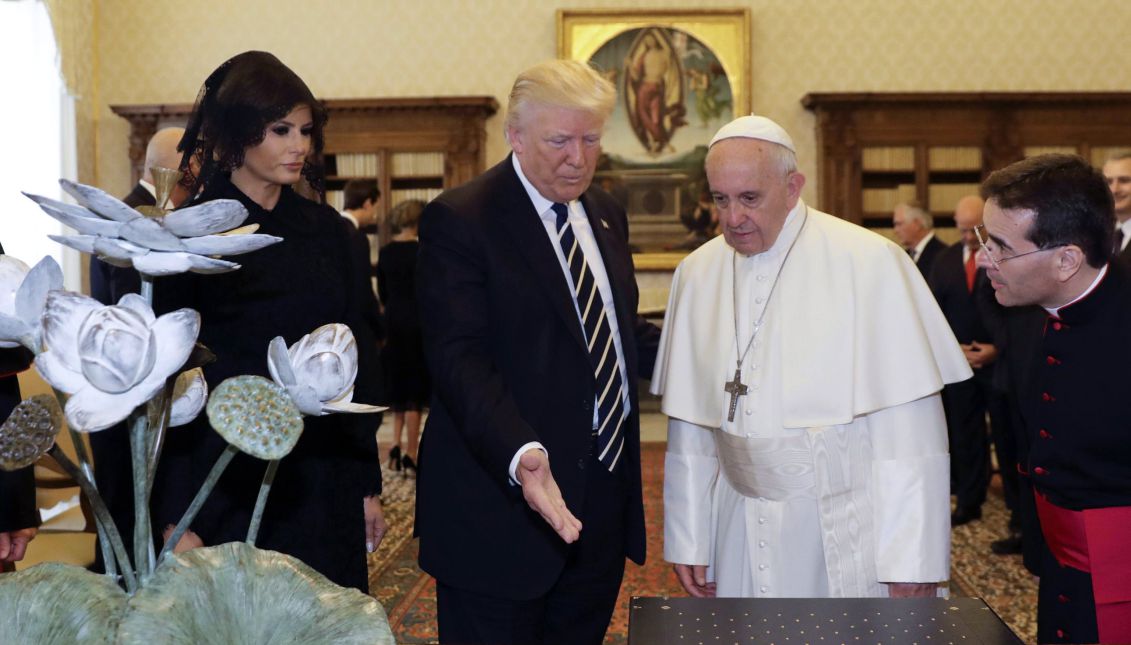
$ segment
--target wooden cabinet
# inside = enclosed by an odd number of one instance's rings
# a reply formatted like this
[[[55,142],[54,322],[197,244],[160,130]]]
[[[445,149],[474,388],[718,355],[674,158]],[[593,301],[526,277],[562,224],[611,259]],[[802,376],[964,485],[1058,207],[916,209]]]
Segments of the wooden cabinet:
[[[360,99],[324,100],[329,119],[325,131],[324,163],[326,169],[328,202],[340,208],[340,192],[347,180],[355,178],[377,178],[383,196],[380,206],[382,215],[402,199],[413,197],[429,199],[445,189],[457,186],[480,174],[485,168],[486,120],[498,110],[498,102],[490,96],[462,97]],[[162,105],[117,105],[110,108],[130,123],[129,150],[133,181],[141,177],[146,143],[159,128],[185,124],[192,108],[191,104],[166,104]]]
[[[1052,152],[1078,153],[1098,167],[1111,154],[1131,147],[1131,93],[812,93],[802,98],[802,105],[816,114],[819,187],[818,208],[869,227],[889,227],[894,204],[913,199],[930,208],[939,226],[953,226],[953,207],[964,194],[976,193],[980,182],[992,171],[1030,155]]]

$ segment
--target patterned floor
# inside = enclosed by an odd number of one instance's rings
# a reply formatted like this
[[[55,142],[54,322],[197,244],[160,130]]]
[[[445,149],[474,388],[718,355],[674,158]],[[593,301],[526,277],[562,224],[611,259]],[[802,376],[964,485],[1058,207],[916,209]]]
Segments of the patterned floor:
[[[377,552],[370,556],[370,586],[373,594],[385,608],[398,643],[413,645],[435,642],[435,583],[416,567],[416,541],[411,539],[414,480],[386,470],[384,499],[391,530]],[[995,488],[983,509],[983,519],[954,529],[952,536],[952,593],[983,598],[1026,643],[1035,642],[1036,582],[1021,566],[1020,556],[995,556],[990,553],[989,544],[1005,534],[1008,517],[999,493]],[[662,480],[664,443],[645,443],[642,448],[646,517],[648,521],[648,562],[643,568],[628,563],[618,603],[605,641],[606,645],[623,645],[627,639],[627,609],[630,596],[683,595],[668,564],[662,562]]]

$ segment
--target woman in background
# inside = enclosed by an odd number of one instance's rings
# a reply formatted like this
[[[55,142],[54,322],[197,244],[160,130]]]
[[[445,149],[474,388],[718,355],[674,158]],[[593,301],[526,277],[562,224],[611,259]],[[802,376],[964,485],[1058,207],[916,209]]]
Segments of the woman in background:
[[[394,444],[390,451],[390,464],[395,470],[415,471],[422,410],[427,406],[430,395],[430,383],[424,356],[415,290],[416,259],[418,250],[417,228],[425,203],[419,200],[408,200],[396,205],[389,215],[394,234],[389,244],[381,250],[377,266],[378,292],[384,306],[387,338],[382,357],[386,372],[386,394],[384,403],[390,407],[394,415],[393,428]],[[402,432],[407,426],[407,444],[402,452]]]
[[[322,171],[315,163],[322,148],[325,113],[304,82],[272,54],[251,51],[235,56],[220,66],[205,80],[179,148],[184,154],[181,169],[187,173],[194,204],[221,198],[240,200],[250,214],[244,224],[258,224],[259,232],[283,238],[278,244],[239,257],[240,270],[218,275],[184,274],[158,280],[155,292],[162,312],[186,306],[200,311],[202,323],[199,339],[218,359],[204,369],[211,390],[228,377],[246,374],[267,375],[267,349],[271,338],[281,335],[289,346],[324,323],[347,323],[355,333],[360,362],[353,400],[371,404],[378,397],[372,385],[379,368],[367,327],[363,326],[355,286],[359,270],[349,249],[347,222],[331,207],[302,198],[291,188],[302,179],[321,191]],[[366,551],[373,551],[386,530],[378,496],[381,490],[375,434],[379,416],[337,414],[305,418],[305,429],[295,449],[280,462],[261,525],[257,546],[296,556],[339,585],[368,589]],[[192,425],[169,432],[154,488],[154,513],[160,523],[175,524],[226,444],[201,415]],[[206,546],[245,539],[266,462],[241,454],[230,464],[191,527]],[[202,161],[198,174],[190,174],[189,160],[195,156]]]

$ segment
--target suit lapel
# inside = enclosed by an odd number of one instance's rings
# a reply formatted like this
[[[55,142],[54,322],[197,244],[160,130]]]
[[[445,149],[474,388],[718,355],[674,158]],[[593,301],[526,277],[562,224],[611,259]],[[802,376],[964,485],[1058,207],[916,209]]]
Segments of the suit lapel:
[[[581,349],[587,351],[576,310],[575,300],[566,280],[551,241],[522,184],[514,170],[508,156],[503,174],[508,185],[499,193],[503,200],[502,209],[505,215],[497,220],[497,224],[509,234],[518,250],[530,267],[536,281],[569,332]]]

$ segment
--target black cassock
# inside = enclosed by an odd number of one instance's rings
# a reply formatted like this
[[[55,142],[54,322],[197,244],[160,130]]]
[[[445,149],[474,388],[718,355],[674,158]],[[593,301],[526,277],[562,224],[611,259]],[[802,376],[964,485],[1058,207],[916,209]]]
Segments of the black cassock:
[[[0,471],[0,532],[18,530],[39,525],[39,517],[35,502],[35,488],[33,470],[31,466],[12,472]],[[28,368],[32,358],[31,352],[22,347],[15,348],[0,348],[0,423],[7,419],[11,412],[22,399],[16,374]],[[5,253],[0,245],[0,254]]]
[[[1078,302],[1060,309],[1057,317],[1048,316],[1018,399],[1025,423],[1022,470],[1038,495],[1060,508],[1076,511],[1131,506],[1131,409],[1125,375],[1131,360],[1131,343],[1127,342],[1131,323],[1131,281],[1123,264],[1114,261],[1095,290]],[[1045,547],[1040,573],[1038,641],[1043,642],[1097,642],[1097,630],[1092,575],[1069,566],[1061,566]],[[1131,576],[1131,566],[1113,567],[1096,561],[1097,552],[1091,552],[1093,570],[1110,578],[1125,580]],[[1123,545],[1131,544],[1131,525],[1103,529],[1104,534],[1124,533]],[[1124,611],[1131,611],[1131,598],[1124,598]],[[1042,526],[1046,539],[1050,526]],[[1096,536],[1088,534],[1089,545]]]
[[[258,232],[283,237],[283,241],[261,250],[230,258],[243,266],[237,271],[219,275],[186,274],[158,279],[155,290],[159,313],[187,306],[201,312],[202,327],[199,339],[218,359],[204,370],[211,390],[230,376],[249,374],[268,376],[267,352],[270,339],[281,335],[289,346],[324,323],[347,323],[355,333],[360,362],[353,401],[372,404],[378,398],[379,368],[371,332],[360,316],[358,286],[364,283],[358,272],[368,275],[365,267],[357,267],[348,246],[348,222],[331,208],[306,200],[285,187],[273,212],[264,211],[223,177],[218,177],[197,202],[220,198],[239,199],[249,210],[248,224],[259,224]],[[362,497],[380,493],[381,483],[375,433],[380,421],[377,415],[337,414],[305,418],[305,430],[294,451],[281,460],[255,545],[296,556],[340,585],[368,589]],[[154,492],[155,522],[176,523],[226,444],[210,427],[204,413],[190,425],[169,430]],[[244,540],[266,463],[241,453],[234,459],[191,527],[207,545]]]

